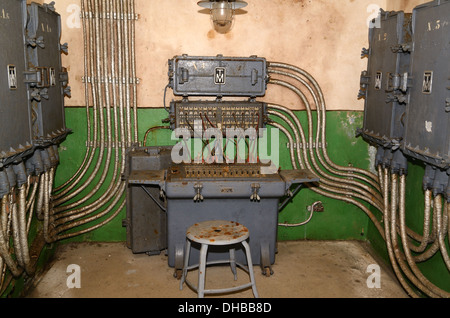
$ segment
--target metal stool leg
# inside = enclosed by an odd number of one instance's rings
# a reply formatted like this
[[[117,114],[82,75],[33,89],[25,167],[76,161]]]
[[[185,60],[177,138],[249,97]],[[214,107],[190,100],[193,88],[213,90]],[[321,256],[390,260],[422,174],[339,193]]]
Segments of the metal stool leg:
[[[246,253],[250,278],[252,284],[252,288],[253,292],[255,298],[259,298],[258,292],[257,292],[255,279],[253,270],[253,266],[250,248],[249,244],[245,241],[243,241],[242,244],[244,246]]]
[[[236,282],[237,280],[237,273],[235,257],[235,249],[233,248],[234,249],[230,249],[229,254],[230,252],[230,264],[232,272],[234,274],[234,278]]]
[[[198,294],[198,298],[204,298],[205,283],[207,254],[208,249],[208,245],[204,244],[202,244],[200,252],[199,276],[198,281],[198,291],[197,289]]]
[[[180,283],[180,290],[184,289],[183,288],[183,285],[186,280],[188,270],[187,272],[187,270],[189,263],[190,253],[191,247],[191,243],[189,239],[187,239],[186,242],[185,250],[184,255],[185,253],[184,260],[184,264],[182,272],[182,277]]]

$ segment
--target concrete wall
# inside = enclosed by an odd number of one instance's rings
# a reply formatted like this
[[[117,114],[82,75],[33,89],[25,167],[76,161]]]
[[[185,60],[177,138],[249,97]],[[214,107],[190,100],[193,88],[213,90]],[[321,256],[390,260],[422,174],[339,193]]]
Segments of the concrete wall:
[[[365,69],[367,61],[360,58],[361,49],[367,46],[367,22],[377,12],[377,8],[395,8],[403,6],[405,1],[369,0],[250,0],[248,6],[237,16],[233,30],[225,36],[214,31],[208,15],[197,4],[197,0],[136,0],[136,10],[140,17],[136,25],[137,42],[136,46],[138,76],[141,80],[138,93],[138,107],[161,107],[164,87],[167,83],[167,60],[178,54],[247,56],[256,55],[275,61],[290,63],[306,70],[314,76],[322,87],[330,110],[363,110],[363,102],[356,99],[359,88],[359,78],[361,71]],[[62,42],[69,42],[69,55],[63,58],[63,62],[69,69],[72,98],[67,100],[67,106],[81,106],[85,105],[83,86],[81,79],[83,75],[83,42],[81,24],[79,18],[80,0],[56,0],[57,11],[62,15],[63,25]],[[286,90],[272,86],[264,100],[285,105],[293,109],[303,109],[295,96],[286,94]]]
[[[162,103],[162,94],[167,82],[167,60],[175,55],[186,53],[190,55],[217,55],[245,56],[256,55],[265,57],[269,60],[290,63],[305,69],[314,76],[322,87],[330,110],[363,110],[363,102],[356,99],[356,95],[359,89],[359,74],[366,66],[366,60],[360,59],[360,50],[367,45],[367,22],[377,11],[380,7],[386,10],[401,10],[410,11],[417,5],[428,1],[421,0],[250,0],[248,6],[237,15],[233,30],[225,36],[214,31],[207,13],[197,5],[197,0],[136,0],[136,11],[141,16],[136,25],[138,76],[141,80],[138,95],[138,107],[160,107]],[[56,0],[56,7],[63,20],[63,37],[61,41],[70,43],[70,54],[62,59],[69,70],[73,97],[66,102],[67,106],[81,106],[85,104],[82,81],[83,71],[83,39],[79,16],[80,0]],[[275,87],[270,89],[265,100],[285,105],[293,109],[303,109],[296,98]]]

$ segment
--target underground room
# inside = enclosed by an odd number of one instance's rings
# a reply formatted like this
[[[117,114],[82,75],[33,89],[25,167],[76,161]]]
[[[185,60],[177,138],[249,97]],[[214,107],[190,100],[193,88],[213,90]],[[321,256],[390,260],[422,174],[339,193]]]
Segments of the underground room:
[[[58,0],[52,1],[0,0],[0,242],[1,298],[55,299],[118,298],[177,299],[179,313],[195,310],[186,299],[267,299],[259,307],[249,300],[241,310],[270,311],[270,299],[333,298],[450,298],[450,128],[450,0],[399,0]],[[222,305],[221,312],[233,310]]]

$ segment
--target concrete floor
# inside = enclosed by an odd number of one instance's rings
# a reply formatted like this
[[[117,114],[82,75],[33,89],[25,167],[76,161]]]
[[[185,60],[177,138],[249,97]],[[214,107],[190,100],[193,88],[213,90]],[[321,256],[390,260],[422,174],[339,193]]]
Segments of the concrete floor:
[[[167,258],[163,252],[160,256],[133,255],[124,243],[80,243],[64,245],[59,247],[54,259],[28,296],[30,298],[184,298],[196,298],[196,293],[186,286],[180,292],[179,281],[173,276],[174,270],[168,267]],[[263,276],[258,265],[254,269],[258,291],[260,298],[403,298],[407,296],[391,272],[373,257],[364,243],[354,242],[301,242],[278,242],[278,252],[276,258],[276,263],[273,267],[274,275],[270,277]],[[238,271],[238,281],[234,282],[231,270],[226,267],[207,267],[207,275],[206,288],[222,288],[248,282],[248,275],[243,271]],[[373,264],[378,264],[381,268],[381,289],[368,288],[367,281],[370,275],[366,269]],[[68,266],[73,264],[80,266],[81,272],[81,289],[68,289],[67,280],[72,272],[67,272]],[[252,290],[250,289],[229,295],[206,296],[216,298],[253,298]],[[197,280],[196,272],[190,272],[190,280],[196,284]]]

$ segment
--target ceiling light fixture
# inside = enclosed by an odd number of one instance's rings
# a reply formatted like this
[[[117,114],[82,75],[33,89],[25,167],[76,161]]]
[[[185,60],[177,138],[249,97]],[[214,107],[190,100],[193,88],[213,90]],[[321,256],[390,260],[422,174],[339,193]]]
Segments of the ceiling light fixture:
[[[223,34],[229,32],[233,25],[235,10],[243,8],[247,6],[247,4],[245,1],[237,0],[205,0],[197,2],[200,7],[210,9],[210,14],[214,27],[216,31]]]

